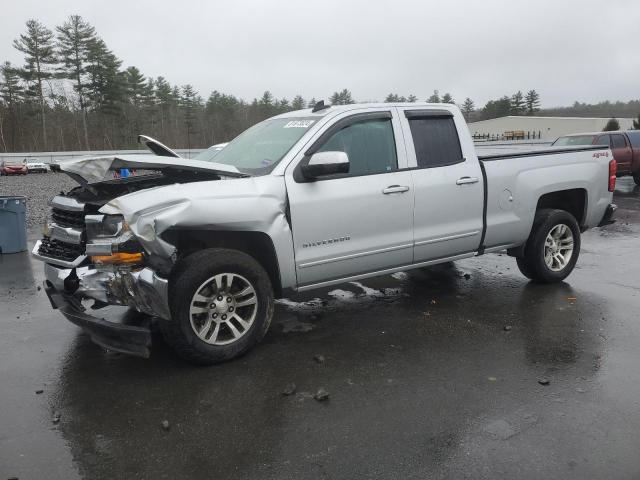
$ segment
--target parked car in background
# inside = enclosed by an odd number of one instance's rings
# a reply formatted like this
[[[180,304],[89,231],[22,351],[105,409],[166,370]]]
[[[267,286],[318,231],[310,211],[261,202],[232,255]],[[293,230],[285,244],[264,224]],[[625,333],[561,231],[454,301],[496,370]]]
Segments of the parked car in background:
[[[610,147],[617,164],[617,176],[624,176],[632,175],[636,184],[640,186],[640,130],[632,130],[628,131],[619,131],[573,134],[560,137],[551,145],[565,147],[572,146],[601,145]]]
[[[22,161],[4,160],[0,165],[0,174],[5,176],[10,175],[26,175],[28,172],[26,163]]]
[[[42,162],[30,161],[28,159],[26,165],[28,173],[45,173],[49,172],[49,168],[47,164]]]

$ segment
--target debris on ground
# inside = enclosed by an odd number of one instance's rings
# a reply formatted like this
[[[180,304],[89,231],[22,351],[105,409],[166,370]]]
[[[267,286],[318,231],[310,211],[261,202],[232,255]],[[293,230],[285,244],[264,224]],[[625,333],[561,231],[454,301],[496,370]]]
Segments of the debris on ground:
[[[313,398],[318,401],[324,401],[328,400],[330,395],[329,394],[325,389],[321,387],[318,390],[314,395]]]
[[[315,354],[313,358],[315,362],[321,364],[325,362],[325,358],[323,355],[317,354],[316,356]]]
[[[548,378],[544,377],[538,379],[538,383],[541,385],[546,386],[550,384],[550,380]]]
[[[505,325],[503,328],[504,331],[510,331],[512,330],[512,326],[510,325]]]
[[[42,288],[39,284],[37,287],[37,291],[41,291]]]
[[[465,273],[464,276],[465,279],[468,280],[471,278],[471,275],[467,273]]]
[[[492,376],[488,377],[488,380],[491,382],[496,382],[497,380],[497,378]]]
[[[170,424],[168,420],[163,420],[161,423],[162,428],[166,431],[168,431],[170,428]]]
[[[52,420],[53,424],[57,424],[59,423],[61,418],[61,414],[57,412],[53,414]]]
[[[35,391],[35,394],[41,394],[45,391],[43,389],[39,389]]]
[[[297,387],[295,383],[289,383],[284,389],[282,392],[282,395],[287,396],[293,395],[296,391]]]

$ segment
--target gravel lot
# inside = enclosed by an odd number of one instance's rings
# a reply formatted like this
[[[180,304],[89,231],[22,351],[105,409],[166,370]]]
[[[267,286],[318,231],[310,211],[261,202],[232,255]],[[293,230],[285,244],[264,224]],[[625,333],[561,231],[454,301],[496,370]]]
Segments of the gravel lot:
[[[65,174],[59,173],[51,173],[41,174],[34,173],[24,176],[0,176],[0,196],[25,196],[27,199],[27,228],[40,227],[49,213],[48,201],[54,196],[62,191],[67,191],[78,184]]]

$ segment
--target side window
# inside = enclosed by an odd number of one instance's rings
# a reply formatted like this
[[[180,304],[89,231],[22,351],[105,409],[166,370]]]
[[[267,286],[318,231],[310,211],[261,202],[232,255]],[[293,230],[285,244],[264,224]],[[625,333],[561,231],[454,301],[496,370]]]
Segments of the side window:
[[[610,136],[608,135],[602,135],[604,136],[600,136],[595,144],[596,145],[603,145],[610,146]]]
[[[331,136],[327,141],[318,151],[341,151],[347,153],[350,163],[349,176],[354,176],[390,172],[398,169],[395,141],[391,119],[386,118],[359,121],[343,128]]]
[[[459,163],[464,161],[462,154],[460,143],[453,117],[428,116],[424,117],[408,118],[410,128],[414,143],[418,167],[423,168],[428,168],[444,166]]]
[[[612,148],[625,148],[626,146],[626,142],[623,136],[621,135],[611,135],[612,139]]]

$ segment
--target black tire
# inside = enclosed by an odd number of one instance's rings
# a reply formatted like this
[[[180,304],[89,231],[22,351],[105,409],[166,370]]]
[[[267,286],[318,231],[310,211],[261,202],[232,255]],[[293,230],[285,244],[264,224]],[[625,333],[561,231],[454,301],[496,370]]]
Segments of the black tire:
[[[640,172],[638,173],[634,173],[633,176],[634,181],[636,185],[640,186]]]
[[[197,252],[187,257],[176,265],[169,284],[169,303],[172,319],[160,322],[162,334],[166,341],[180,357],[191,363],[202,365],[210,365],[230,360],[243,354],[261,341],[268,329],[272,319],[274,308],[273,289],[269,276],[263,267],[251,256],[236,250],[213,248]],[[234,342],[224,345],[216,345],[208,343],[197,335],[191,324],[190,307],[194,295],[207,280],[221,273],[232,273],[245,278],[253,287],[257,301],[256,313],[252,323]]]
[[[543,209],[536,212],[532,229],[524,250],[524,257],[517,258],[517,264],[522,274],[535,282],[542,283],[553,283],[562,281],[572,272],[578,259],[580,250],[580,228],[575,218],[567,211],[556,209]],[[545,260],[545,242],[550,231],[559,225],[565,225],[570,229],[573,237],[573,250],[570,258],[566,264],[558,270],[553,270]]]

